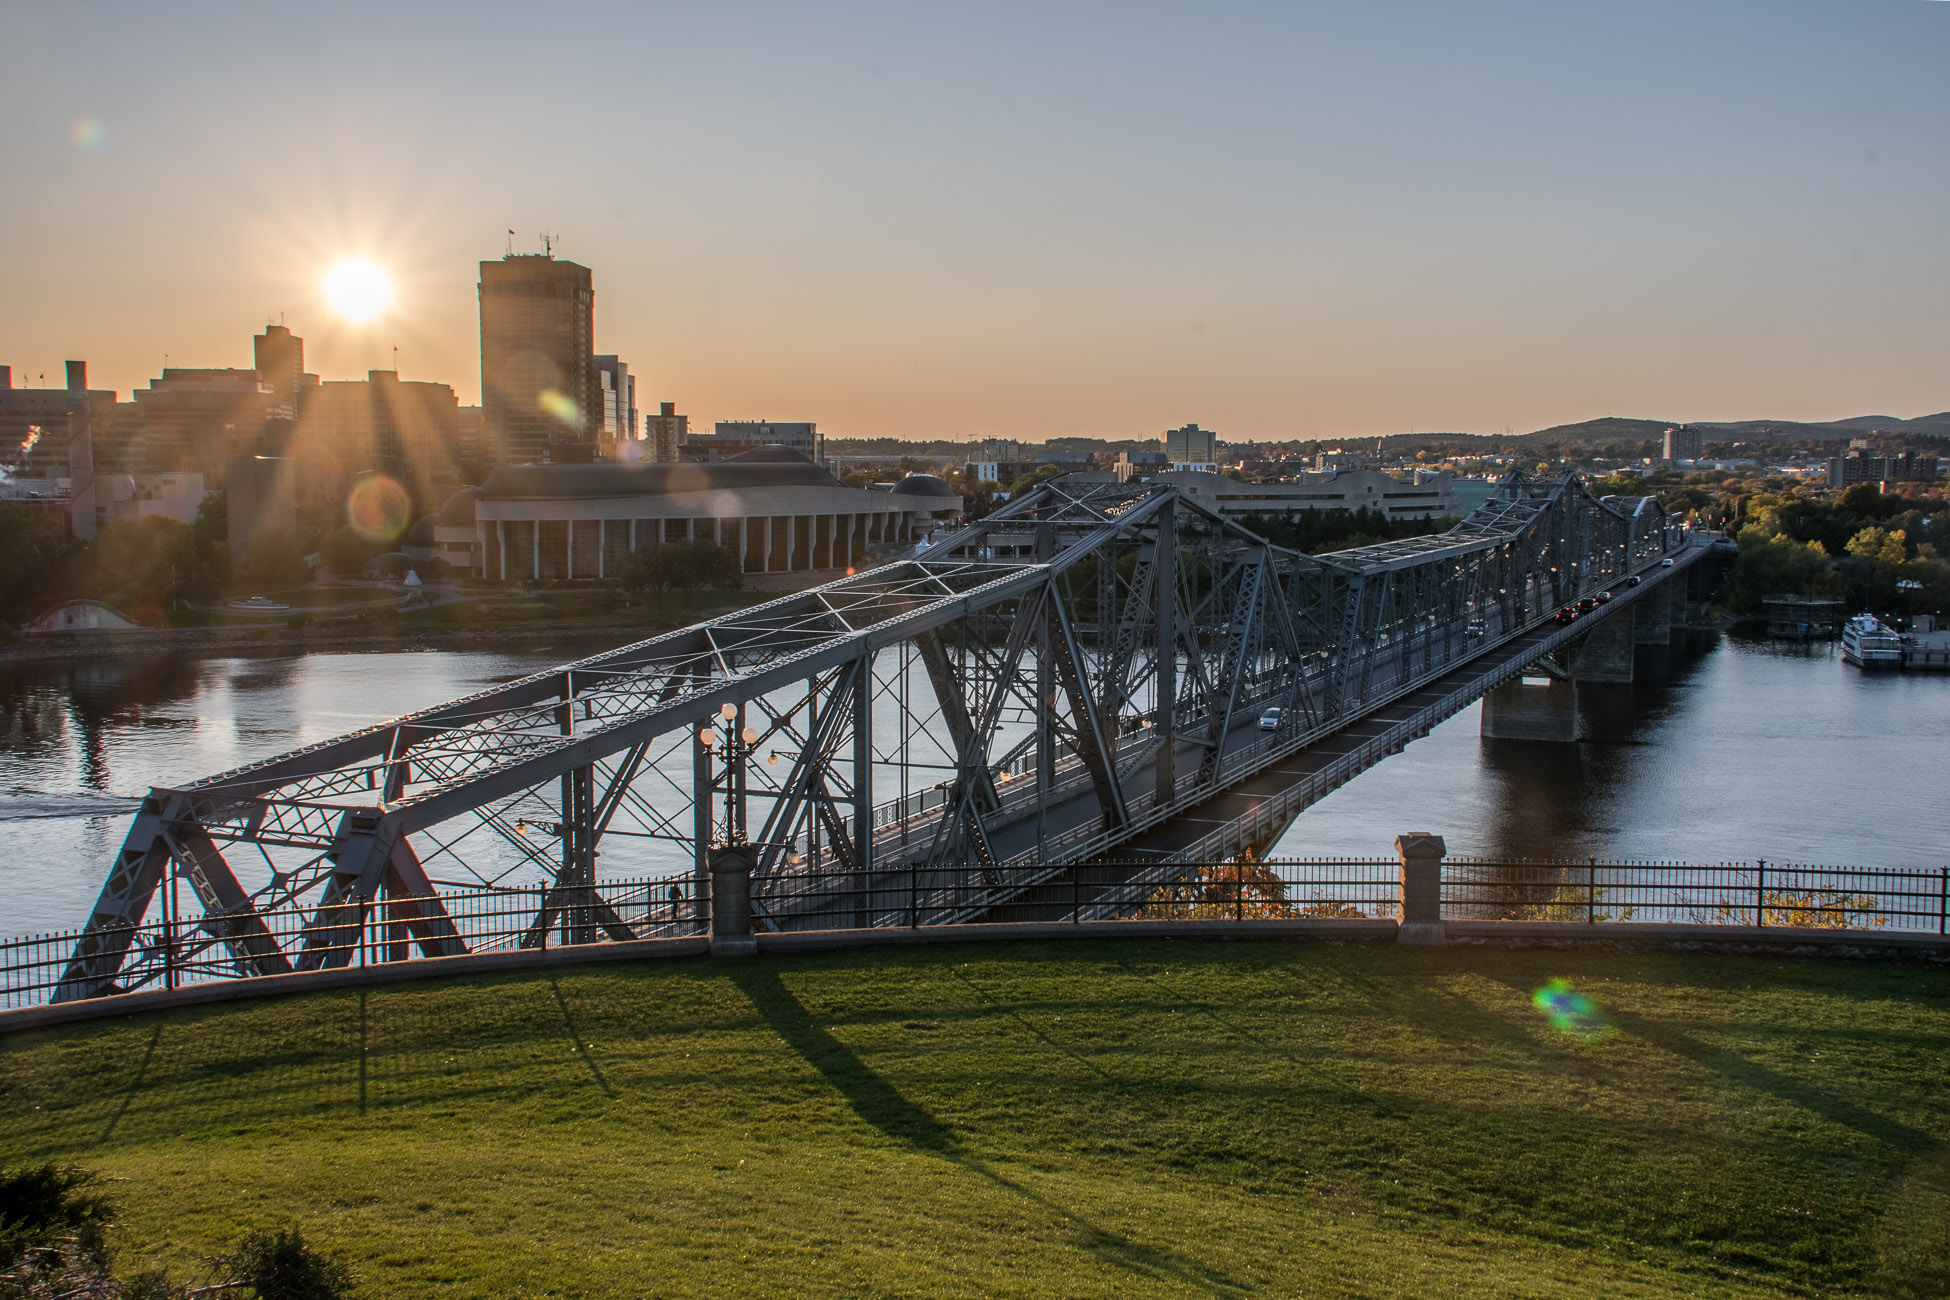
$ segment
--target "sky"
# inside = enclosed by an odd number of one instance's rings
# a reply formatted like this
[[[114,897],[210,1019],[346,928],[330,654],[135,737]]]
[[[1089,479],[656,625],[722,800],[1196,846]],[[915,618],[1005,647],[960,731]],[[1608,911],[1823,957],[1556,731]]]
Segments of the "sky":
[[[630,363],[644,411],[667,399],[694,419],[814,420],[828,436],[1135,438],[1194,420],[1230,440],[1355,437],[1414,431],[1516,432],[1607,415],[1668,419],[1908,417],[1950,409],[1950,9],[1938,0],[1582,0],[1305,3],[852,3],[157,5],[0,0],[0,359],[22,384],[86,358],[92,386],[132,390],[170,366],[250,366],[250,335],[279,317],[307,341],[307,367],[332,380],[390,367],[479,399],[477,262],[542,246],[594,269],[597,347]],[[394,278],[393,309],[364,326],[334,316],[319,289],[330,267],[366,256]]]

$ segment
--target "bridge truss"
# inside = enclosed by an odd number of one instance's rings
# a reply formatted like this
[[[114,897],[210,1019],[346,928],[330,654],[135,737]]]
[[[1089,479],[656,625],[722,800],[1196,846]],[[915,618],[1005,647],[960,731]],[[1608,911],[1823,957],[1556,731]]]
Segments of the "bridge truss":
[[[1575,476],[1545,481],[1517,474],[1450,532],[1313,557],[1278,548],[1175,487],[1055,480],[896,562],[188,784],[152,789],[135,816],[53,1000],[64,1001],[145,986],[186,953],[139,940],[146,917],[180,917],[188,947],[238,977],[348,964],[382,912],[392,958],[478,951],[442,905],[443,888],[520,887],[533,915],[492,944],[534,946],[692,932],[702,923],[709,846],[733,840],[753,846],[753,911],[761,928],[830,925],[835,894],[858,900],[860,925],[877,923],[876,891],[913,901],[935,880],[977,873],[1000,899],[1048,880],[1165,820],[1663,554],[1678,537],[1654,501],[1591,498]],[[626,875],[660,882],[626,901],[603,883]],[[960,919],[960,909],[913,910],[903,922]],[[264,924],[298,912],[302,927]]]

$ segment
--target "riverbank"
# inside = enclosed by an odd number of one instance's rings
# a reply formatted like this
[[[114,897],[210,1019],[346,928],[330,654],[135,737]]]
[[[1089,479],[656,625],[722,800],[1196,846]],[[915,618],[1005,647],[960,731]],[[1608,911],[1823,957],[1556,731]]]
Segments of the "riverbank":
[[[505,649],[558,644],[568,639],[593,646],[626,644],[684,624],[641,623],[576,624],[568,623],[504,626],[407,628],[387,632],[326,630],[314,627],[254,627],[222,626],[24,638],[0,645],[0,664],[115,658],[163,653],[244,653],[297,654],[330,651],[445,649]]]

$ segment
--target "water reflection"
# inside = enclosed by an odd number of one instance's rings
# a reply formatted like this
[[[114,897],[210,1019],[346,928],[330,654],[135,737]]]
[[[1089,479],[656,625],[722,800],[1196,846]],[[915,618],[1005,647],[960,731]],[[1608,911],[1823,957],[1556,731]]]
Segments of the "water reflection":
[[[1275,850],[1285,856],[1384,856],[1398,832],[1425,829],[1444,834],[1454,855],[1507,860],[1580,857],[1713,861],[1734,859],[1938,867],[1947,855],[1938,835],[1943,773],[1950,768],[1950,676],[1862,673],[1841,664],[1831,644],[1800,645],[1727,637],[1641,657],[1635,684],[1583,689],[1578,744],[1540,745],[1480,739],[1478,707],[1467,710],[1308,810]],[[430,652],[203,658],[163,655],[112,661],[57,662],[0,669],[0,935],[67,926],[85,916],[137,798],[150,786],[204,776],[559,664],[559,651],[513,654]],[[903,721],[892,707],[876,710],[876,749],[888,755],[939,727],[923,716]],[[674,845],[618,843],[612,866],[662,870]],[[906,773],[915,793],[947,774],[933,768]],[[1021,735],[1028,719],[1010,717],[1007,736]],[[892,795],[900,773],[880,769]],[[919,680],[908,685],[917,702],[927,693]]]

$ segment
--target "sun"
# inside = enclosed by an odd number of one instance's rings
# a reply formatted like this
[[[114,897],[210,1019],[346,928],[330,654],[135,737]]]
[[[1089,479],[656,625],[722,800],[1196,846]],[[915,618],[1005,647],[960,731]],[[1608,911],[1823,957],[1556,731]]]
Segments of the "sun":
[[[367,259],[349,259],[334,266],[326,275],[323,282],[324,294],[331,309],[350,323],[361,324],[377,318],[391,305],[393,294],[390,278],[384,270]]]

